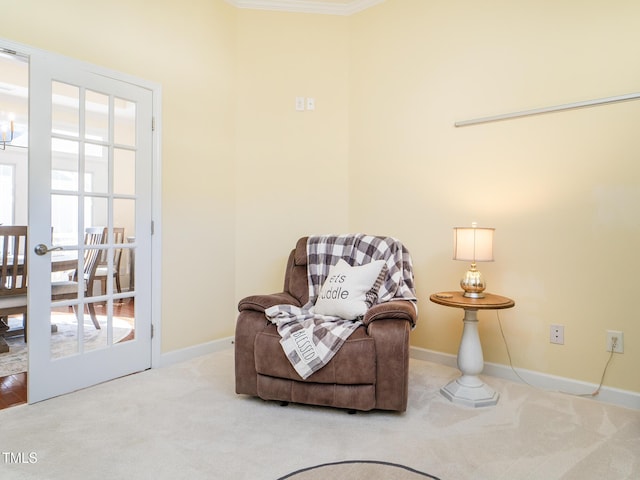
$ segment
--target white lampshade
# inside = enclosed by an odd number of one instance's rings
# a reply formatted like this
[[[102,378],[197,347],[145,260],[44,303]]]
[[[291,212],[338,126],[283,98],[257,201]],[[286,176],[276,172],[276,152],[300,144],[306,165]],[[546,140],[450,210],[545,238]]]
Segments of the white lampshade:
[[[454,245],[453,260],[460,260],[471,261],[472,263],[493,261],[493,246],[494,228],[460,227],[454,227]]]

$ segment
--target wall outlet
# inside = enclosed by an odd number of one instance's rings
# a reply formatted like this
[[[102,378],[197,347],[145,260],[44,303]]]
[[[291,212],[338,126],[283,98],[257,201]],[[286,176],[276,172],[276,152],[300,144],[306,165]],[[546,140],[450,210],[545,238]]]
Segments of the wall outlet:
[[[555,344],[559,344],[564,345],[564,325],[550,325],[550,342]]]
[[[616,340],[616,344],[614,350],[613,348],[614,353],[624,353],[624,346],[623,331],[615,331],[607,330],[607,336],[606,351],[611,353],[614,337]]]

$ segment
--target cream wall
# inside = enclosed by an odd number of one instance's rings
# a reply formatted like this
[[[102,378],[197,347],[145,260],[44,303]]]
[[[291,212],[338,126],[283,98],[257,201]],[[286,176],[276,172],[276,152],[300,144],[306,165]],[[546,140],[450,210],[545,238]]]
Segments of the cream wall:
[[[472,224],[496,227],[495,263],[479,265],[487,279],[489,291],[514,298],[517,307],[499,313],[515,366],[598,384],[606,359],[605,330],[624,330],[625,353],[614,358],[607,373],[605,385],[640,392],[640,324],[634,304],[639,257],[632,253],[640,243],[640,150],[637,127],[640,116],[640,101],[455,129],[455,121],[640,91],[640,29],[640,3],[633,1],[568,1],[558,2],[488,0],[480,3],[458,0],[389,0],[352,18],[350,97],[350,228],[396,235],[405,241],[413,254],[420,305],[420,324],[412,336],[413,345],[455,355],[461,332],[461,311],[431,304],[429,294],[455,288],[467,265],[452,260],[452,227]],[[494,312],[480,312],[480,331],[486,361],[509,364]],[[565,325],[565,346],[549,344],[549,325],[555,323]]]
[[[236,9],[222,0],[192,0],[187,8],[179,2],[162,1],[151,4],[144,0],[114,0],[107,2],[89,2],[82,0],[61,0],[54,2],[31,0],[16,2],[0,0],[0,9],[3,13],[2,38],[72,57],[161,84],[162,88],[162,305],[162,351],[167,352],[232,335],[235,314],[234,297],[234,207],[234,181],[236,97]]]
[[[348,227],[348,114],[349,22],[346,17],[239,10],[237,38],[238,44],[236,202],[236,295],[238,299],[247,295],[281,290],[287,257],[299,237],[313,233],[344,232]],[[316,110],[301,112],[295,110],[295,97],[315,98]]]

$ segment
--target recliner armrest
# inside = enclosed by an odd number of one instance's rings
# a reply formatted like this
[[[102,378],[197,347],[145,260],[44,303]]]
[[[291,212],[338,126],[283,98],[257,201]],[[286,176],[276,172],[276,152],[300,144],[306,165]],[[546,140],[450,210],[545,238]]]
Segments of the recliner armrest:
[[[238,311],[250,310],[263,312],[268,308],[277,305],[283,304],[294,305],[299,307],[300,305],[297,299],[288,293],[284,292],[261,295],[254,295],[246,297],[239,302],[238,307]]]
[[[417,320],[417,312],[415,307],[412,302],[405,300],[392,300],[390,301],[374,305],[364,314],[363,323],[367,327],[372,321],[387,319],[403,319],[411,323],[411,328],[415,327]]]

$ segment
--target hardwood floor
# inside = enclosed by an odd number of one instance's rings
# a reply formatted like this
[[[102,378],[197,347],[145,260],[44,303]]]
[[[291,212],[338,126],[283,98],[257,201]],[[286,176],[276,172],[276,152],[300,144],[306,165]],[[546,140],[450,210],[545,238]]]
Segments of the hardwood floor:
[[[0,377],[0,409],[3,409],[27,403],[27,384],[28,372],[23,372],[3,377]],[[130,301],[114,305],[114,316],[131,321],[132,329],[134,325],[134,303],[132,298]],[[120,341],[123,342],[134,338],[135,334],[133,330],[130,334]],[[98,307],[98,316],[101,313]],[[0,363],[3,357],[0,354]]]
[[[4,409],[13,406],[23,404],[27,402],[27,372],[23,372],[17,374],[4,377],[0,377],[0,409]]]

